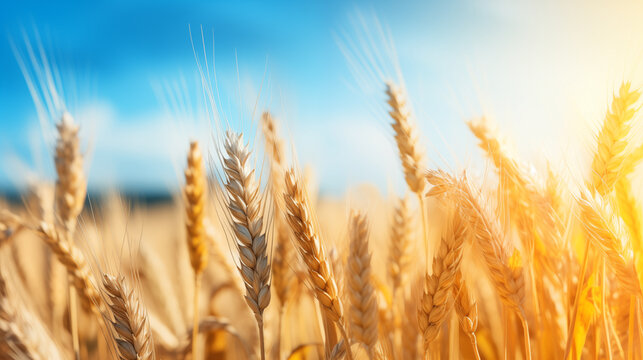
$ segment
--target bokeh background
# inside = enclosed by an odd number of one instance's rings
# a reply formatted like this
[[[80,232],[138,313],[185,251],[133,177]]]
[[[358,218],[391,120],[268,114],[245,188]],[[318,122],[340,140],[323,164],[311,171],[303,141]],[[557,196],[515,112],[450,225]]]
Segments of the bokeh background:
[[[298,152],[298,162],[314,167],[322,194],[340,194],[352,185],[364,182],[374,183],[382,192],[404,189],[402,176],[389,170],[399,168],[385,114],[372,103],[384,102],[383,88],[371,92],[357,86],[353,68],[340,48],[357,32],[363,19],[378,20],[391,34],[431,165],[456,167],[477,161],[479,152],[463,121],[483,114],[493,119],[522,157],[541,165],[545,159],[572,170],[591,141],[590,131],[601,121],[612,93],[625,78],[640,86],[643,49],[643,3],[631,1],[416,1],[328,1],[321,2],[257,1],[119,1],[99,2],[3,1],[0,10],[0,70],[0,190],[10,193],[22,185],[25,171],[51,177],[51,143],[41,125],[11,44],[24,54],[25,37],[32,43],[40,42],[64,77],[65,99],[83,128],[87,149],[91,152],[90,191],[115,187],[128,192],[167,192],[177,185],[176,165],[168,154],[184,155],[186,142],[176,138],[177,118],[167,89],[188,88],[189,103],[200,105],[194,47],[201,57],[202,33],[210,55],[214,43],[217,80],[223,104],[249,112],[255,98],[261,93],[261,106],[271,109],[284,123],[284,131]],[[204,135],[199,127],[178,125]],[[231,117],[244,115],[230,110]]]

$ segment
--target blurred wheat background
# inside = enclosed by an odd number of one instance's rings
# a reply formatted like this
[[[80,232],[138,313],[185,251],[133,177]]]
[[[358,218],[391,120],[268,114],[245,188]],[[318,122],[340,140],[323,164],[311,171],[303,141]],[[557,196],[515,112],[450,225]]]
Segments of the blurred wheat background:
[[[643,359],[643,259],[639,162],[643,157],[640,106],[643,4],[635,2],[473,2],[331,3],[289,4],[284,2],[52,4],[43,2],[3,4],[0,19],[8,36],[1,47],[0,131],[0,359],[549,359]]]

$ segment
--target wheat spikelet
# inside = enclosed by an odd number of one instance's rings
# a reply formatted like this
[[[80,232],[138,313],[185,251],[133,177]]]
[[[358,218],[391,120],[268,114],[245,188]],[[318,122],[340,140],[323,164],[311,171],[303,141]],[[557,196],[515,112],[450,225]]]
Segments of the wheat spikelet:
[[[82,308],[88,311],[93,311],[97,313],[100,308],[101,299],[91,278],[91,273],[81,252],[76,246],[72,244],[63,232],[57,230],[53,227],[45,223],[41,223],[37,230],[38,233],[56,256],[59,262],[65,267],[70,278],[71,283],[77,291],[80,296]]]
[[[27,359],[42,360],[47,359],[56,360],[63,359],[61,352],[48,333],[38,318],[24,307],[17,303],[10,296],[4,276],[0,272],[0,360]]]
[[[207,265],[208,255],[204,232],[204,226],[205,188],[205,177],[202,154],[197,140],[190,143],[190,148],[187,159],[187,167],[185,170],[185,186],[184,191],[186,202],[185,208],[186,214],[186,222],[187,242],[191,264],[193,269],[196,274],[201,274]]]
[[[105,318],[111,326],[110,332],[115,342],[119,358],[125,360],[141,360],[154,358],[152,339],[150,333],[149,321],[144,307],[141,303],[134,291],[129,288],[124,277],[120,276],[116,277],[104,273],[102,281],[104,294],[109,311],[109,315]]]
[[[418,138],[416,126],[413,122],[408,108],[406,99],[401,88],[392,83],[386,83],[386,93],[388,97],[388,103],[391,107],[389,114],[394,122],[391,125],[395,133],[395,139],[397,144],[406,182],[412,192],[418,194],[423,193],[426,185],[423,173],[425,167],[423,163],[423,154],[418,144]]]
[[[83,158],[80,152],[80,146],[78,136],[79,126],[74,123],[73,119],[69,113],[65,112],[62,116],[61,121],[56,125],[58,133],[58,137],[55,150],[55,166],[57,174],[57,179],[55,189],[55,200],[56,214],[64,227],[69,231],[73,232],[77,217],[82,210],[86,193],[86,179],[83,170]]]
[[[478,313],[477,302],[469,291],[467,286],[462,277],[462,273],[458,270],[452,289],[454,299],[454,306],[462,329],[470,338],[474,347],[474,351],[477,352],[475,340],[475,331],[477,330],[478,322]]]
[[[0,213],[0,248],[5,245],[9,244],[11,239],[15,237],[25,226],[25,221],[19,216],[14,214],[6,209],[3,209]]]
[[[27,204],[30,212],[31,212],[38,222],[54,223],[55,217],[53,212],[54,208],[55,191],[53,187],[44,182],[37,182],[30,187],[30,195]]]
[[[370,358],[374,355],[373,351],[377,341],[378,331],[378,310],[374,287],[371,280],[371,255],[368,248],[368,225],[365,215],[355,211],[350,214],[349,230],[350,238],[350,247],[345,274],[346,280],[346,288],[350,301],[350,313],[349,320],[351,337],[357,341],[366,345]]]
[[[619,282],[627,293],[634,296],[641,296],[641,291],[631,254],[623,247],[622,240],[625,236],[620,233],[614,225],[614,220],[606,204],[597,196],[593,195],[587,191],[583,191],[578,201],[582,223],[591,241],[599,248],[606,258],[610,266],[616,274]]]
[[[449,296],[452,290],[462,257],[463,246],[465,237],[465,227],[458,215],[452,217],[450,226],[443,236],[437,255],[433,258],[433,273],[430,275],[426,274],[424,292],[421,299],[418,314],[418,321],[419,327],[423,335],[425,352],[428,353],[430,344],[437,339],[440,332],[441,326],[450,310]]]
[[[259,327],[262,352],[262,360],[265,355],[263,350],[263,312],[270,302],[271,297],[270,288],[270,265],[266,254],[267,246],[267,239],[263,228],[262,203],[259,192],[259,188],[254,177],[254,170],[249,163],[250,151],[243,142],[243,135],[227,132],[224,146],[227,156],[224,160],[224,167],[228,204],[240,259],[239,270],[246,286],[246,301],[253,312]]]
[[[407,199],[400,199],[394,210],[393,222],[391,226],[391,231],[389,251],[389,274],[392,281],[392,288],[393,298],[403,284],[404,277],[408,269],[410,260],[408,252],[411,241],[411,234],[412,230],[411,217],[409,211]]]
[[[340,340],[333,348],[328,357],[329,360],[340,360],[345,358],[346,354],[346,348],[344,340]]]
[[[597,138],[597,149],[592,161],[591,170],[591,174],[590,189],[595,190],[600,194],[604,195],[611,191],[619,176],[623,168],[623,164],[626,157],[626,150],[628,137],[631,127],[631,121],[637,109],[632,106],[639,100],[640,93],[636,90],[630,90],[631,86],[629,82],[624,82],[619,89],[618,95],[614,95],[611,107],[607,113],[602,127]]]

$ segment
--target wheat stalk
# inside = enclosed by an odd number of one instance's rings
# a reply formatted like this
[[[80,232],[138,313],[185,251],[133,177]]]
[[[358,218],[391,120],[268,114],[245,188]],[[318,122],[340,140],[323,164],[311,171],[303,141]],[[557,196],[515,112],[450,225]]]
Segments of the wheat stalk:
[[[352,338],[366,346],[369,357],[373,359],[378,333],[378,309],[375,291],[371,278],[371,255],[369,251],[368,226],[366,216],[357,211],[353,211],[350,216],[349,229],[350,245],[345,274],[346,280],[346,289],[350,300],[349,315],[350,331]]]
[[[107,323],[111,325],[110,332],[115,343],[119,358],[125,360],[142,360],[154,358],[153,347],[149,323],[145,308],[138,297],[133,290],[129,288],[123,276],[115,276],[104,274],[102,280],[103,288],[103,292],[109,313],[106,317]]]
[[[259,329],[261,352],[261,358],[265,358],[263,326],[263,312],[270,302],[271,297],[270,288],[270,265],[266,254],[267,246],[267,241],[263,222],[261,197],[258,185],[255,181],[254,171],[249,161],[251,152],[244,143],[242,134],[227,132],[224,147],[227,155],[223,162],[226,181],[228,204],[240,259],[239,270],[245,284],[246,292],[246,301],[253,312]]]
[[[434,272],[430,275],[426,273],[424,291],[420,301],[418,313],[418,321],[419,327],[423,335],[425,353],[429,352],[430,344],[438,338],[442,324],[446,318],[450,310],[449,296],[452,290],[455,280],[462,258],[462,254],[465,235],[465,227],[458,216],[453,216],[449,227],[446,232],[442,237],[440,247],[437,254],[433,259],[432,268]]]
[[[325,255],[325,251],[314,223],[313,213],[310,207],[306,193],[299,178],[295,174],[294,169],[289,169],[285,174],[285,187],[284,198],[286,210],[286,218],[293,233],[299,254],[308,271],[309,278],[315,295],[326,317],[337,325],[346,343],[350,343],[344,327],[344,323],[342,303],[338,295],[337,284],[330,265]],[[352,360],[352,351],[347,351],[350,360]]]

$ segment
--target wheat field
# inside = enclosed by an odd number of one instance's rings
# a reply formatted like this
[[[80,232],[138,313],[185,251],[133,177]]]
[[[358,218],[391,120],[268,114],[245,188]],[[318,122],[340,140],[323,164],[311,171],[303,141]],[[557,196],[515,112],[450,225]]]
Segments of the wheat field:
[[[383,78],[379,85],[400,167],[388,170],[403,177],[407,187],[405,196],[384,196],[365,185],[351,196],[369,202],[367,209],[337,198],[318,196],[314,183],[303,171],[280,119],[264,108],[254,125],[258,141],[234,128],[219,125],[210,144],[192,140],[184,143],[182,187],[170,202],[154,205],[141,204],[114,193],[95,203],[87,193],[88,170],[83,128],[67,110],[49,120],[55,123],[55,147],[50,156],[56,172],[56,182],[35,182],[18,202],[2,202],[0,218],[0,359],[470,359],[643,359],[643,244],[640,206],[631,182],[643,155],[643,144],[636,143],[641,91],[625,81],[614,92],[588,154],[592,160],[582,179],[572,179],[553,167],[538,168],[516,157],[485,116],[467,121],[469,141],[476,142],[487,162],[457,169],[432,168],[403,83]],[[492,168],[486,179],[477,174]]]

